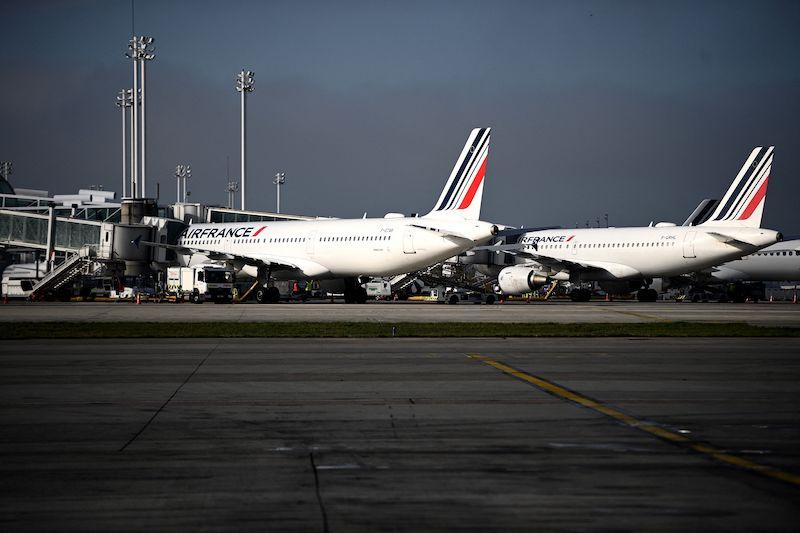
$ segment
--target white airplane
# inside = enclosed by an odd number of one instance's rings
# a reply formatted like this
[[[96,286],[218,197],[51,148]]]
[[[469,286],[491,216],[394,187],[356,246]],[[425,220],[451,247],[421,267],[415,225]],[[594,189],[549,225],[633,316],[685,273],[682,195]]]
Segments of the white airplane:
[[[677,226],[668,222],[646,227],[581,229],[536,231],[523,234],[516,244],[477,248],[515,253],[531,261],[504,268],[498,275],[498,286],[504,294],[524,294],[552,280],[568,280],[574,283],[597,281],[608,290],[619,292],[640,289],[637,295],[640,300],[653,301],[657,296],[656,291],[648,288],[654,277],[667,278],[704,269],[743,257],[783,239],[779,232],[760,228],[773,156],[774,147],[758,147],[752,151],[717,208],[705,222],[696,226]],[[577,289],[571,297],[576,301],[587,301],[590,295],[589,290]]]
[[[394,212],[377,219],[334,219],[245,223],[212,223],[190,224],[179,237],[177,246],[140,241],[133,243],[171,248],[184,257],[182,263],[191,264],[208,261],[226,261],[234,264],[236,269],[261,281],[261,288],[256,291],[256,300],[261,303],[278,301],[280,295],[277,288],[266,286],[271,279],[345,279],[345,302],[362,304],[366,299],[366,292],[358,283],[358,277],[384,277],[419,270],[485,242],[498,232],[497,226],[479,220],[490,137],[490,128],[475,128],[471,133],[433,209],[423,217],[408,217]]]
[[[727,282],[744,281],[800,281],[800,239],[782,242],[762,249],[757,252],[744,257],[738,260],[728,262],[712,268],[708,274],[715,280]]]

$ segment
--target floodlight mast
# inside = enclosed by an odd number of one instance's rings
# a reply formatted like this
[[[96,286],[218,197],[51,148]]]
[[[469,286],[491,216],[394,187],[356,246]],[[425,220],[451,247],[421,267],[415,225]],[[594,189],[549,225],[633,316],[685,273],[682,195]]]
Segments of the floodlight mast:
[[[126,90],[128,101],[128,109],[129,107],[128,115],[130,119],[130,145],[131,171],[133,167],[133,160],[136,146],[135,145],[134,125],[133,104],[133,89],[128,89]],[[132,173],[128,180],[130,197],[135,197],[133,176]]]
[[[10,161],[2,161],[0,164],[0,176],[7,181],[9,181],[9,177],[13,172],[13,163]]]
[[[254,91],[254,72],[243,70],[237,75],[236,82],[236,90],[241,93],[241,209],[246,210],[246,119],[245,115],[246,103],[246,93]]]
[[[226,189],[228,196],[227,207],[232,210],[234,206],[235,197],[235,193],[239,190],[239,183],[236,181],[231,181],[229,180],[227,184]]]
[[[138,73],[139,49],[138,40],[134,34],[128,44],[129,52],[125,55],[133,61],[133,86],[132,111],[132,140],[131,163],[131,179],[132,183],[131,190],[131,195],[134,199],[139,197],[138,182],[138,96],[139,92],[138,87]]]
[[[142,36],[138,40],[138,49],[139,59],[141,66],[141,162],[141,193],[142,197],[146,197],[146,106],[145,108],[146,98],[145,69],[146,62],[154,59],[154,50],[150,48],[155,38]]]
[[[273,182],[276,186],[277,190],[277,197],[276,213],[280,214],[280,193],[281,187],[285,182],[285,172],[279,172],[274,176]]]
[[[181,171],[182,165],[177,165],[175,169],[175,173],[174,174],[176,178],[177,187],[176,196],[176,204],[181,202]]]
[[[119,91],[116,104],[121,109],[122,123],[122,186],[121,197],[123,198],[127,197],[127,162],[126,158],[127,154],[126,111],[131,105],[130,99],[130,89],[123,89]]]
[[[186,203],[186,198],[188,194],[186,188],[186,180],[191,177],[191,165],[184,165],[180,164],[176,166],[174,175],[175,175],[177,182],[177,188],[176,203]],[[181,180],[183,180],[183,188],[181,188]]]

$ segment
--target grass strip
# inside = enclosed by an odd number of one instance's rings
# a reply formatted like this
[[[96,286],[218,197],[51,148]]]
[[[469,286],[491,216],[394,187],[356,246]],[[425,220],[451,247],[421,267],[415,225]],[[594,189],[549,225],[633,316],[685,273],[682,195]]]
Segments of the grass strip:
[[[0,339],[177,338],[264,338],[285,337],[308,338],[366,338],[401,337],[800,337],[800,327],[757,326],[741,323],[662,322],[650,323],[468,323],[461,322],[432,323],[316,322],[24,322],[5,324],[0,330]]]

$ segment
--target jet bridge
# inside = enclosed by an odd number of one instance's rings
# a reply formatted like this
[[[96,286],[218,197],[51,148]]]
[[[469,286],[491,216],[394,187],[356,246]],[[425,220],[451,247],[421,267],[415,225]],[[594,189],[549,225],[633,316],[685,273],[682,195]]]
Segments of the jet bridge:
[[[144,251],[135,249],[130,243],[131,235],[153,230],[150,226],[132,225],[122,225],[106,222],[55,216],[55,211],[51,206],[48,215],[10,209],[0,209],[0,247],[10,247],[45,250],[50,265],[48,274],[36,283],[33,296],[56,292],[82,274],[93,274],[102,268],[122,269],[122,261],[128,262],[125,267],[126,273],[134,275],[138,273],[135,267],[140,263],[147,264],[149,258]],[[66,258],[61,264],[54,265],[56,251],[65,254]]]
[[[55,216],[52,208],[49,214],[41,214],[12,210],[0,209],[0,246],[14,246],[46,250],[50,253],[54,251],[72,253],[76,253],[85,245],[95,246],[99,258],[111,258],[114,224],[112,223]]]

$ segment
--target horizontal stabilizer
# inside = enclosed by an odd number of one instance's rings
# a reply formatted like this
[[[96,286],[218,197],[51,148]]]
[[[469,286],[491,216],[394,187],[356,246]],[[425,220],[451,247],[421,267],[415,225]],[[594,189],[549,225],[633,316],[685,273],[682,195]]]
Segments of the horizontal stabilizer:
[[[758,246],[748,242],[738,239],[734,237],[717,232],[708,232],[707,234],[712,237],[723,243],[731,245],[740,248],[744,249],[753,248],[757,248]]]

